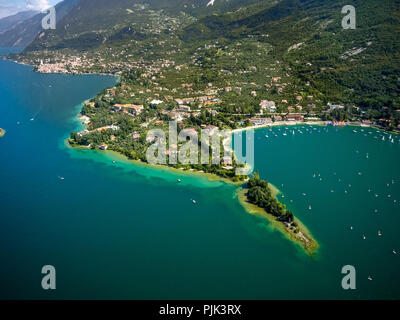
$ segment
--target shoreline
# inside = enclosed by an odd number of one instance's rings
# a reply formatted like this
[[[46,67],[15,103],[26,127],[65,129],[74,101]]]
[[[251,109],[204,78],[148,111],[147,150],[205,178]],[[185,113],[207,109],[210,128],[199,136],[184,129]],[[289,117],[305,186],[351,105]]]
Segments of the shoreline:
[[[5,130],[1,128],[0,129],[0,138],[4,137],[6,133],[6,130]]]
[[[224,178],[214,174],[203,172],[179,169],[163,165],[152,165],[139,160],[132,160],[120,153],[112,150],[100,151],[89,149],[85,147],[69,145],[68,138],[65,142],[65,145],[69,148],[78,150],[91,151],[102,154],[107,155],[111,158],[129,165],[133,165],[140,166],[144,168],[151,169],[171,174],[175,174],[177,178],[182,176],[195,177],[205,179],[209,182],[220,182],[231,186],[235,188],[234,193],[238,202],[246,212],[248,214],[259,217],[268,221],[272,229],[278,231],[287,239],[292,242],[310,257],[315,257],[320,245],[313,237],[311,233],[308,229],[299,219],[295,217],[294,220],[297,224],[301,232],[299,233],[300,237],[289,231],[282,222],[276,220],[273,216],[269,214],[262,208],[248,202],[247,199],[245,186],[247,182],[235,182],[227,178]],[[276,199],[281,192],[278,188],[271,184],[269,184],[273,195]],[[307,245],[307,240],[310,243]]]
[[[296,234],[292,232],[280,221],[276,220],[276,218],[270,214],[266,212],[264,208],[258,207],[258,206],[247,201],[247,193],[246,189],[242,188],[238,188],[236,195],[239,202],[248,214],[264,219],[268,221],[270,226],[273,231],[279,231],[282,235],[284,237],[293,243],[309,256],[314,258],[316,255],[320,246],[318,242],[314,238],[311,233],[305,225],[296,217],[294,218],[294,222],[296,222],[300,231],[300,232]],[[274,185],[269,184],[273,195],[276,197],[281,193]]]
[[[253,126],[232,130],[232,134],[251,130],[263,129],[273,127],[286,126],[307,125],[311,125],[326,126],[328,122],[320,121],[309,121],[305,122],[299,121],[279,121],[281,122],[276,122],[264,125],[258,126]]]
[[[20,61],[16,61],[7,57],[7,55],[0,55],[3,60],[11,61],[11,62],[25,66],[31,67],[33,69],[32,71],[40,74],[59,75],[67,75],[74,76],[85,75],[83,76],[90,75],[109,76],[117,77],[119,81],[120,75],[109,73],[98,73],[92,72],[86,73],[82,73],[62,72],[42,72],[37,70],[37,66],[27,63]]]
[[[112,155],[111,158],[133,165],[140,166],[146,168],[173,173],[177,175],[195,176],[206,179],[210,182],[221,182],[225,183],[229,185],[237,186],[241,186],[247,182],[245,181],[241,181],[235,182],[227,178],[221,177],[215,174],[193,170],[194,171],[188,170],[175,168],[165,165],[155,165],[144,162],[140,160],[136,160],[130,159],[125,155],[113,150],[104,150],[106,151],[95,150],[82,146],[74,146],[69,143],[67,138],[64,144],[69,148],[79,150],[92,151],[107,155]]]

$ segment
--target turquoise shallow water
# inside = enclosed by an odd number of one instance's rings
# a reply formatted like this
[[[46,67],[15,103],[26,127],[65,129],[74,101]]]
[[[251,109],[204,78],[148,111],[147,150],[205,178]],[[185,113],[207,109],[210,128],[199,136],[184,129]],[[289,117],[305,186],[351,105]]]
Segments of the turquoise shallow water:
[[[115,83],[115,78],[102,76],[41,75],[32,72],[32,68],[0,60],[0,126],[8,131],[0,141],[0,253],[1,257],[0,298],[40,298],[183,299],[220,298],[231,299],[297,299],[400,298],[399,277],[400,256],[392,253],[393,248],[400,252],[400,241],[397,231],[400,221],[400,144],[396,136],[396,143],[383,142],[380,133],[373,129],[347,128],[336,130],[332,128],[296,128],[294,133],[283,137],[284,128],[256,130],[256,170],[284,193],[282,199],[309,228],[322,245],[317,259],[309,258],[278,233],[270,230],[266,221],[248,215],[235,200],[235,188],[220,182],[210,182],[202,178],[180,175],[133,165],[118,159],[115,165],[111,154],[68,149],[64,144],[65,139],[79,124],[76,117],[81,102]],[[57,291],[47,293],[41,289],[41,267],[48,263],[57,268]],[[349,263],[357,268],[357,290],[350,292],[341,289],[341,267]],[[373,281],[367,281],[368,274],[373,276]],[[183,184],[175,183],[181,177]]]

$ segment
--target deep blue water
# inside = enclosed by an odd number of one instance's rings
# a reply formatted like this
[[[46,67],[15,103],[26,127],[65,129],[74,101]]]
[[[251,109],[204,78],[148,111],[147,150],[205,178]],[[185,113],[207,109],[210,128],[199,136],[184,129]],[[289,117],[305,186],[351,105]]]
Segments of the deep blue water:
[[[348,128],[310,133],[303,128],[304,134],[283,136],[277,127],[273,129],[277,137],[266,129],[256,131],[256,169],[284,193],[282,199],[309,228],[322,246],[317,258],[309,258],[277,232],[271,231],[266,221],[248,215],[235,199],[235,188],[220,182],[209,182],[203,178],[180,175],[133,165],[109,154],[66,148],[64,141],[79,124],[76,117],[82,102],[115,83],[116,78],[104,76],[43,75],[32,72],[32,68],[1,60],[0,65],[0,127],[7,130],[5,137],[0,139],[0,299],[50,298],[63,299],[103,298],[144,299],[267,299],[400,298],[399,277],[400,256],[392,253],[395,247],[400,254],[400,241],[396,231],[400,221],[399,209],[400,201],[399,142],[392,144],[373,137],[383,135],[375,130],[370,134]],[[357,269],[357,291],[346,292],[340,287],[342,265],[353,264]],[[48,292],[41,289],[41,267],[48,264],[55,265],[57,272],[57,290]],[[383,231],[383,237],[376,236],[378,229]],[[182,185],[176,182],[177,178],[183,179]],[[371,273],[374,281],[366,280]],[[364,233],[368,240],[361,240]]]

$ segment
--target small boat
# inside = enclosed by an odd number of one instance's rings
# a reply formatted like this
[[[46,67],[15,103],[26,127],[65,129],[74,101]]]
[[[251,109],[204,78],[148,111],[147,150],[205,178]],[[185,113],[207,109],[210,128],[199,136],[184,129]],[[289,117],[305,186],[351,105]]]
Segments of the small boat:
[[[351,225],[350,230],[353,230],[353,226],[352,227]]]
[[[379,230],[378,232],[378,236],[382,236],[382,232]]]
[[[192,200],[193,204],[196,204],[197,203],[196,200]]]
[[[394,248],[392,252],[394,253],[392,254],[397,254],[396,250]]]
[[[374,279],[370,276],[368,276],[368,280],[371,281]]]
[[[264,136],[267,138],[269,138],[269,136],[267,135]]]
[[[36,119],[32,118],[31,117],[30,121],[34,121]]]
[[[61,180],[66,180],[64,179],[66,178],[62,177],[59,176],[60,181]]]
[[[114,164],[117,162],[114,160],[111,162]]]
[[[309,206],[309,210],[312,210],[312,206],[310,204]]]
[[[364,235],[362,236],[363,240],[366,240],[366,236]]]
[[[177,179],[177,182],[180,183],[182,182],[181,179]]]

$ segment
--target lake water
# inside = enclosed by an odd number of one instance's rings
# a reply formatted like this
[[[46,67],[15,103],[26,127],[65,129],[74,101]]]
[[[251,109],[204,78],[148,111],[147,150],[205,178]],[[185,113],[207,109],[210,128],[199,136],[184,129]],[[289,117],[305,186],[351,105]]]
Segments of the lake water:
[[[400,145],[398,136],[392,144],[376,129],[307,127],[262,129],[255,132],[256,168],[263,177],[278,187],[285,197],[281,199],[310,230],[322,246],[316,258],[310,258],[280,234],[271,230],[267,221],[248,215],[235,198],[235,187],[221,182],[210,182],[203,178],[141,167],[102,152],[68,149],[64,141],[79,124],[77,117],[82,101],[95,96],[101,89],[115,85],[116,79],[109,76],[42,75],[32,72],[32,68],[0,60],[0,127],[7,130],[5,137],[0,139],[0,299],[50,298],[59,299],[292,299],[341,299],[400,298],[400,239],[397,232],[400,221]],[[48,264],[55,266],[57,271],[57,290],[50,292],[41,289],[41,267]],[[344,265],[355,265],[357,272],[357,291],[346,291],[341,288],[341,270]]]

